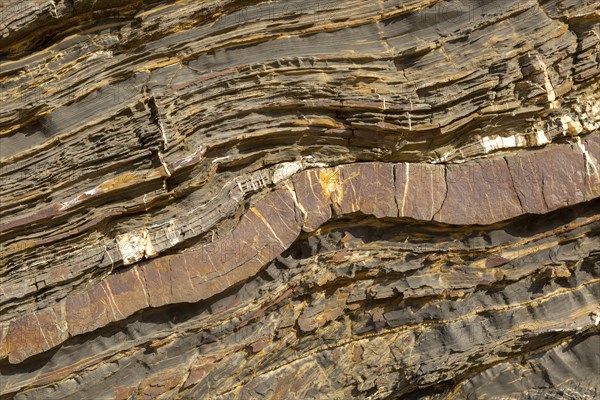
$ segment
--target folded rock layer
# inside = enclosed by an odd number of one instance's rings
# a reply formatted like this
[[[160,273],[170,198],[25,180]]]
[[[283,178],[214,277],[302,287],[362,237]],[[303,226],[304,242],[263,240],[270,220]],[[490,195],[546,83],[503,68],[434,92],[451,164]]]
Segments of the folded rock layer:
[[[177,399],[329,399],[596,398],[600,392],[597,380],[600,363],[600,9],[594,1],[327,1],[175,1],[9,0],[0,5],[0,219],[0,399]]]

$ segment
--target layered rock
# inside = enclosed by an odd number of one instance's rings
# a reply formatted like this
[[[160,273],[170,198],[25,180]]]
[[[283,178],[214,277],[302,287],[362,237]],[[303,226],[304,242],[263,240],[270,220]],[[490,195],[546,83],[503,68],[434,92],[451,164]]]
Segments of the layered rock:
[[[40,4],[29,1],[9,2],[2,8],[0,143],[2,173],[0,303],[0,398],[372,398],[593,398],[597,395],[600,251],[600,185],[599,8],[592,2],[389,1],[371,2],[165,2],[57,1]]]

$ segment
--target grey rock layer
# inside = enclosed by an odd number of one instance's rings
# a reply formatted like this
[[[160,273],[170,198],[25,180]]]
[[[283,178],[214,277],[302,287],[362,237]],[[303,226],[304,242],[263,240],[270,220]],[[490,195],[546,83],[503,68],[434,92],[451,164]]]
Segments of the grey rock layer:
[[[600,301],[600,9],[595,1],[436,1],[211,1],[5,0],[0,8],[0,399],[162,398],[217,399],[333,399],[594,398],[598,396]]]

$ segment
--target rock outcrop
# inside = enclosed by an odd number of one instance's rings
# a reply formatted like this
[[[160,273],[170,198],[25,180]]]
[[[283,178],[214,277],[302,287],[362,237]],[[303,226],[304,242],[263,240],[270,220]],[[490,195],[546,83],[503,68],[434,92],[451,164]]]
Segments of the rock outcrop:
[[[477,399],[592,399],[600,395],[600,41],[600,8],[596,1],[383,0],[375,1],[211,1],[7,0],[0,5],[0,242],[0,399],[349,399]]]

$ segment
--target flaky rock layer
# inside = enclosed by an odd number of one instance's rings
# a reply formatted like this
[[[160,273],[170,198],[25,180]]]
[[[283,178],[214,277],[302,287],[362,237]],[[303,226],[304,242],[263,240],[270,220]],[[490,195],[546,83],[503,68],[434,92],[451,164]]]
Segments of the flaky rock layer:
[[[208,399],[593,398],[599,396],[600,342],[600,10],[595,1],[436,1],[208,1],[8,0],[0,5],[0,242],[0,399],[163,398]]]

